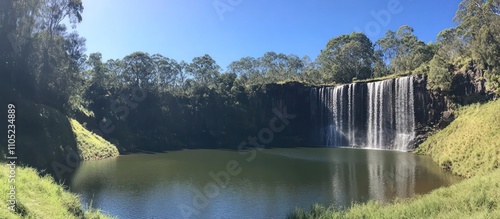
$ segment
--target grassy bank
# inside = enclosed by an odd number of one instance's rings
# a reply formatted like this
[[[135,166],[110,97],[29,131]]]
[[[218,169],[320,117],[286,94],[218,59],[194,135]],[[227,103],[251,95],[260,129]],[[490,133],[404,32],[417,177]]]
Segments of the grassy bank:
[[[345,211],[334,209],[333,207],[327,208],[316,205],[309,211],[297,209],[289,218],[291,219],[328,218],[385,218],[389,219],[398,218],[494,218],[500,218],[500,177],[500,171],[497,170],[489,174],[472,178],[446,188],[438,189],[427,195],[419,196],[404,200],[398,200],[391,204],[385,205],[380,203],[374,202],[352,206],[349,210]]]
[[[410,199],[397,200],[390,204],[384,204],[373,201],[363,204],[354,205],[346,211],[339,210],[332,207],[314,206],[308,211],[298,209],[288,217],[292,219],[327,218],[500,218],[500,171],[499,166],[500,154],[500,108],[500,100],[480,105],[478,104],[462,108],[457,113],[457,119],[446,128],[433,135],[415,152],[431,156],[438,164],[454,173],[471,179],[465,180],[449,187],[437,189],[429,194],[414,197]]]
[[[101,137],[91,132],[86,129],[77,121],[73,119],[70,119],[70,123],[73,131],[75,135],[77,144],[78,152],[80,156],[83,160],[98,160],[107,158],[111,157],[115,157],[119,155],[118,149],[112,144]]]
[[[482,104],[477,104],[465,107],[461,109],[457,112],[457,119],[444,129],[428,138],[417,150],[417,153],[429,155],[440,165],[458,175],[468,178],[477,175],[483,175],[489,173],[500,166],[500,100]]]
[[[78,197],[75,195],[66,191],[62,186],[57,184],[50,176],[40,177],[34,168],[16,167],[15,187],[15,191],[17,202],[16,208],[14,212],[8,209],[8,194],[10,191],[8,180],[9,176],[9,167],[5,163],[1,163],[0,168],[0,199],[0,218],[10,219],[21,218],[90,218],[98,219],[99,218],[112,218],[96,210],[82,211],[82,206]]]

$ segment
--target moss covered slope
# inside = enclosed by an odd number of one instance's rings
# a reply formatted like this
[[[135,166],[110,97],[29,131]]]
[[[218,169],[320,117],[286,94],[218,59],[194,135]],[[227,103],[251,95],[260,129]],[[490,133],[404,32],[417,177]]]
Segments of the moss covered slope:
[[[86,129],[77,121],[73,119],[70,119],[71,126],[76,138],[77,146],[80,157],[84,160],[98,160],[118,156],[119,154],[118,150],[115,145],[112,144],[101,137],[91,132]]]

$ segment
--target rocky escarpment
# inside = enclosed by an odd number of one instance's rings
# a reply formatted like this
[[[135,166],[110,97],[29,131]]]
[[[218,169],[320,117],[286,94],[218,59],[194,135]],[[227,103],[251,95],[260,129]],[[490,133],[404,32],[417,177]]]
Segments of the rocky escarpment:
[[[418,75],[414,78],[415,82],[415,109],[416,131],[415,141],[413,147],[416,147],[423,142],[431,133],[435,127],[443,127],[450,123],[453,119],[453,114],[449,110],[448,99],[444,92],[427,90],[427,81],[425,75]]]
[[[445,128],[448,125],[455,119],[454,111],[457,105],[467,105],[472,103],[489,101],[494,98],[494,94],[487,91],[485,84],[484,74],[482,70],[478,69],[474,62],[469,62],[464,71],[459,71],[454,73],[451,83],[451,88],[449,92],[427,90],[427,78],[423,75],[417,75],[415,78],[415,112],[417,125],[416,132],[415,146],[420,145],[431,134],[436,130]]]
[[[482,102],[490,100],[494,98],[494,94],[488,91],[486,87],[486,83],[485,76],[483,70],[479,69],[477,65],[472,61],[465,67],[465,71],[461,72],[457,72],[454,76],[451,85],[451,93],[450,95],[454,102],[458,103],[462,105],[466,105],[477,102]]]
[[[462,75],[457,74],[453,80],[454,87],[453,92],[427,91],[427,78],[422,75],[414,75],[412,83],[413,103],[414,107],[398,111],[395,99],[397,95],[396,89],[402,88],[397,79],[389,79],[386,85],[379,84],[376,89],[384,89],[375,98],[385,98],[375,111],[369,111],[370,104],[375,96],[368,98],[369,86],[377,82],[359,82],[355,85],[331,86],[310,86],[297,82],[248,86],[234,86],[229,88],[230,95],[209,89],[200,90],[190,97],[164,96],[160,97],[150,94],[135,107],[130,109],[124,118],[114,118],[112,112],[108,115],[96,115],[96,118],[106,118],[106,122],[110,124],[111,132],[103,134],[106,139],[118,145],[122,152],[136,149],[155,151],[204,148],[222,148],[235,149],[243,142],[260,137],[262,145],[269,147],[320,146],[332,145],[361,146],[367,142],[369,133],[377,133],[376,127],[384,127],[384,132],[392,138],[391,143],[400,140],[410,145],[407,149],[412,150],[425,140],[429,133],[438,128],[444,127],[454,120],[453,107],[458,97],[465,103],[484,96],[484,82],[475,70]],[[333,94],[337,94],[337,100],[326,101],[327,105],[315,103],[311,95],[314,90],[318,91],[323,88],[322,92],[326,94],[325,90],[330,90],[331,95],[322,99],[334,98]],[[328,131],[335,128],[331,122],[332,118],[341,118],[341,128],[342,132],[323,142]],[[411,112],[415,121],[402,125],[396,117],[403,118]],[[380,146],[387,143],[384,137],[380,135],[371,140],[372,145]],[[101,121],[86,122],[88,130],[99,129]],[[407,130],[398,130],[397,126],[415,130],[415,138],[408,142],[407,135],[414,135]],[[282,119],[283,113],[288,114],[294,118]],[[103,106],[113,105],[104,101]],[[331,107],[337,107],[337,111],[333,112]],[[385,116],[379,116],[377,112],[382,112]],[[369,123],[370,118],[377,123]],[[323,116],[315,115],[321,112]],[[281,129],[281,123],[286,126]]]

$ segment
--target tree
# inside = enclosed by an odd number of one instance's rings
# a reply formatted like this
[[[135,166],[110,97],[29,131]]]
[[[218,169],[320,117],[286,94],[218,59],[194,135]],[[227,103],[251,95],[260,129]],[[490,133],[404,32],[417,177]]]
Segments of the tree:
[[[373,77],[381,77],[385,76],[389,74],[389,70],[387,66],[384,62],[384,57],[382,51],[378,50],[375,50],[374,55],[374,62],[373,73]]]
[[[305,67],[306,64],[303,59],[299,58],[297,55],[291,54],[286,56],[285,71],[286,73],[284,74],[288,76],[287,80],[288,79],[297,80],[303,71]]]
[[[433,48],[420,41],[413,33],[414,31],[412,27],[405,25],[400,27],[396,32],[388,30],[385,37],[378,40],[377,44],[380,48],[384,61],[389,63],[389,67],[390,73],[405,73],[410,72],[416,69],[421,65],[431,60],[434,54]]]
[[[264,83],[270,83],[283,81],[297,78],[304,66],[302,62],[298,56],[294,55],[288,55],[281,53],[270,52],[266,52],[262,57],[258,58],[259,68],[265,80]]]
[[[28,68],[28,59],[26,58],[29,54],[28,48],[32,39],[32,35],[36,27],[35,22],[38,17],[34,16],[39,10],[40,6],[40,2],[35,0],[4,0],[0,2],[0,75],[5,83],[10,87],[14,88],[19,92],[28,96],[34,96],[36,93],[36,83],[35,79]]]
[[[321,75],[320,69],[320,65],[318,60],[313,61],[312,62],[308,56],[304,56],[302,60],[304,67],[302,72],[300,76],[300,79],[305,82],[313,84],[322,84],[325,82],[324,81]]]
[[[399,45],[399,40],[394,31],[388,30],[385,35],[385,37],[378,40],[377,39],[376,45],[378,48],[377,50],[380,55],[383,59],[384,63],[389,63],[398,55]]]
[[[450,71],[450,65],[446,63],[444,59],[437,55],[436,54],[430,62],[430,68],[428,76],[428,89],[433,90],[450,91],[451,87],[452,78],[452,74]]]
[[[236,74],[232,73],[224,73],[220,75],[220,76],[217,80],[218,90],[218,94],[222,95],[222,96],[226,97],[226,99],[230,97],[231,93],[231,91],[235,83],[237,76]]]
[[[155,85],[158,91],[164,91],[171,90],[178,86],[178,78],[183,70],[183,66],[173,59],[168,58],[163,56],[159,54],[152,55],[152,57],[154,64],[154,75],[156,76],[155,81]]]
[[[353,78],[364,79],[371,77],[372,73],[373,55],[374,54],[372,42],[368,39],[366,35],[362,33],[353,33],[350,35],[344,35],[331,39],[324,50],[322,50],[319,59],[321,66],[320,71],[327,82],[347,83],[351,82]]]
[[[237,61],[232,62],[228,67],[228,72],[233,73],[239,76],[241,81],[242,79],[247,84],[254,84],[273,83],[291,80],[298,80],[303,71],[305,66],[304,61],[296,55],[292,54],[288,55],[281,53],[267,52],[261,57],[256,58],[250,57],[245,57]]]
[[[436,54],[445,60],[449,62],[453,62],[460,57],[467,56],[468,52],[463,38],[458,32],[457,28],[449,28],[440,32],[437,36],[436,43],[438,48]]]
[[[70,23],[74,25],[82,21],[83,5],[81,0],[43,0],[44,4],[42,6],[40,20],[42,24],[41,28],[47,30],[51,37],[58,32],[61,28],[61,22],[66,18],[68,18]]]
[[[228,67],[228,73],[236,74],[239,78],[245,80],[245,82],[250,84],[255,83],[261,83],[263,80],[264,76],[263,76],[261,71],[260,70],[260,64],[259,60],[252,57],[244,57],[237,61],[233,61]]]
[[[134,86],[138,86],[142,88],[149,89],[151,88],[152,80],[154,76],[154,70],[155,66],[154,65],[153,60],[148,53],[140,52],[135,52],[123,58],[124,67],[123,76],[126,80],[126,81]]]
[[[187,67],[187,71],[194,76],[195,80],[202,85],[209,87],[215,87],[216,83],[215,84],[216,80],[220,73],[220,66],[216,64],[215,60],[207,54],[200,57],[195,57],[192,61]]]
[[[482,66],[481,68],[484,70],[487,81],[487,85],[490,90],[495,90],[500,91],[497,87],[500,87],[500,61],[497,59],[500,54],[500,3],[496,0],[464,0],[460,3],[454,19],[458,24],[457,30],[461,33],[467,46],[472,52],[472,58],[478,61]]]
[[[62,110],[69,109],[81,90],[82,80],[80,73],[85,59],[85,39],[81,37],[75,32],[69,34],[63,20],[67,19],[73,27],[82,20],[83,7],[80,0],[44,0],[40,1],[30,0],[6,0],[1,2],[0,17],[0,53],[2,73],[13,82],[10,85],[20,92],[32,97],[37,102],[42,102]]]

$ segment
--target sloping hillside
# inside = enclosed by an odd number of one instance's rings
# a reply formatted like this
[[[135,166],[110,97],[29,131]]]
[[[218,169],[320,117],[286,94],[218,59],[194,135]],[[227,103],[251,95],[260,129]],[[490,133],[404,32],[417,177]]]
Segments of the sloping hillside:
[[[478,104],[465,107],[457,112],[457,119],[444,129],[428,138],[418,149],[417,153],[430,155],[436,162],[444,168],[464,177],[471,177],[477,175],[483,175],[488,173],[500,166],[500,100],[496,100],[482,105]]]
[[[71,126],[76,138],[77,145],[79,154],[82,160],[98,160],[107,158],[111,157],[115,157],[119,155],[118,148],[117,150],[116,146],[107,141],[100,136],[85,129],[79,122],[73,119],[70,119]]]
[[[83,211],[78,196],[68,192],[62,186],[57,184],[50,176],[40,177],[34,168],[16,167],[15,190],[15,197],[17,201],[15,212],[8,209],[8,194],[10,190],[8,181],[9,173],[9,167],[5,163],[1,163],[0,168],[0,194],[0,218],[10,219],[25,218],[66,218],[70,219],[75,218],[111,218],[95,210]]]

